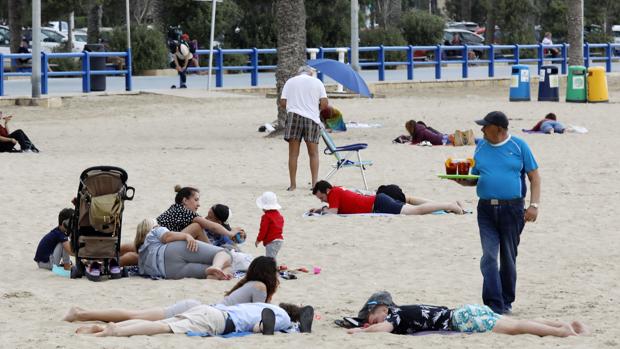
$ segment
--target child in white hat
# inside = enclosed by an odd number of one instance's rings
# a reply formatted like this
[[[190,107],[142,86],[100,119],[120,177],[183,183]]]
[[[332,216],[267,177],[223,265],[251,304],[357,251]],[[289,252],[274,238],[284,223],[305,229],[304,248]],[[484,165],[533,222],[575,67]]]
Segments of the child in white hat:
[[[260,229],[255,244],[256,248],[261,241],[266,249],[266,256],[276,259],[276,257],[283,244],[283,234],[284,219],[278,210],[282,207],[278,204],[276,194],[272,192],[264,192],[261,196],[256,199],[257,206],[265,212],[261,218]]]

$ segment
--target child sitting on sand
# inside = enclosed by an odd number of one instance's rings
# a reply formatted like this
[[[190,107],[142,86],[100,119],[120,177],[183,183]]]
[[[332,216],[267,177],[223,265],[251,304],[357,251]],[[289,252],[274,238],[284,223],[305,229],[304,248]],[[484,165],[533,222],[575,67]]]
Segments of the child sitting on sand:
[[[557,116],[553,113],[548,113],[543,120],[540,120],[530,131],[539,131],[545,133],[550,134],[555,132],[560,134],[564,133],[565,129],[564,125],[557,121]]]
[[[272,192],[264,192],[261,196],[256,199],[257,206],[265,212],[261,218],[260,229],[255,244],[256,248],[261,241],[262,241],[266,249],[266,256],[276,259],[276,257],[283,244],[283,233],[284,219],[278,210],[282,207],[278,204],[276,194]]]
[[[34,260],[40,268],[52,270],[54,265],[60,265],[61,261],[65,270],[71,270],[71,265],[70,254],[72,254],[70,243],[68,238],[69,230],[68,232],[69,222],[75,211],[70,208],[66,208],[61,210],[58,216],[58,226],[56,227],[44,236],[39,243],[35,255]]]

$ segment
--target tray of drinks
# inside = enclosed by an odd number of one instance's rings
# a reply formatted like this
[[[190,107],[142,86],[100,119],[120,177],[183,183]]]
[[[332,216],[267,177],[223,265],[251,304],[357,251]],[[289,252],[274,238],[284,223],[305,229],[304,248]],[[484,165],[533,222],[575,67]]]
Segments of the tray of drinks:
[[[445,179],[478,179],[479,177],[479,175],[473,175],[469,174],[465,175],[453,174],[440,174],[436,175],[440,178]]]

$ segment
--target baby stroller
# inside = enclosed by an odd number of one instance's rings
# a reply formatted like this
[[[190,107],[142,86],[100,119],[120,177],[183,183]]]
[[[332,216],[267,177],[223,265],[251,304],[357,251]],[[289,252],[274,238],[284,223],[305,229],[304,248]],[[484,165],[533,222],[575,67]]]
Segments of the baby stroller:
[[[99,281],[100,276],[107,275],[115,279],[124,275],[124,269],[120,274],[116,272],[111,272],[111,265],[115,266],[114,270],[120,270],[118,266],[121,238],[122,218],[125,200],[132,200],[135,192],[135,188],[127,186],[127,172],[121,168],[110,166],[98,166],[88,168],[82,172],[75,202],[75,214],[71,220],[70,227],[71,245],[76,258],[76,263],[71,270],[71,278],[79,278],[85,274],[85,262],[97,263],[102,262],[98,276],[92,277],[88,274],[89,279],[93,281]]]

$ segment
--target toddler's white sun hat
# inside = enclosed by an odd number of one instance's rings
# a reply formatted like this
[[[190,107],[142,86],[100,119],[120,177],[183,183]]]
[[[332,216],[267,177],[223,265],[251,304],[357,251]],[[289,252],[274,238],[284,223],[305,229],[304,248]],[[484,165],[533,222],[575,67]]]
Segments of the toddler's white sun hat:
[[[260,209],[269,210],[278,210],[282,207],[278,204],[276,194],[272,192],[264,192],[261,196],[256,199],[256,203],[257,205]]]

